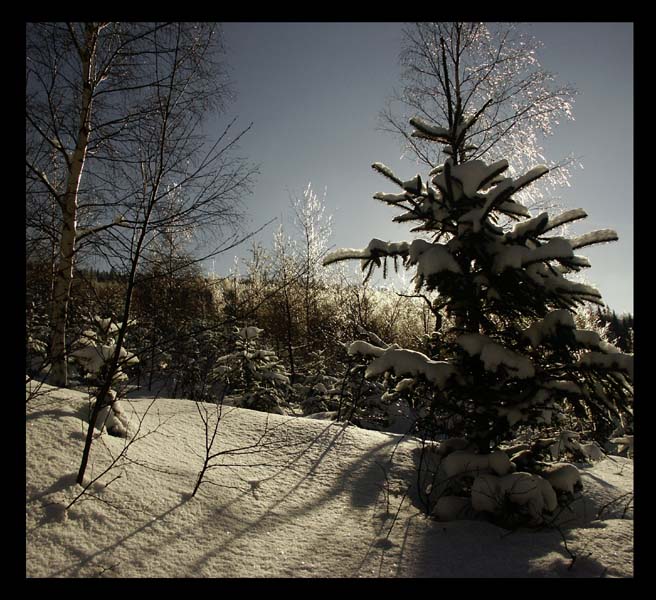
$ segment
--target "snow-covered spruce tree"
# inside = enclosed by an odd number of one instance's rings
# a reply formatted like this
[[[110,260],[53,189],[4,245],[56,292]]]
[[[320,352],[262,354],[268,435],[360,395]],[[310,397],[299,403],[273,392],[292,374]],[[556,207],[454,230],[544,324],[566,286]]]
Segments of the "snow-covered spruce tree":
[[[101,387],[106,377],[110,362],[116,350],[117,337],[121,324],[115,322],[110,318],[103,318],[96,316],[82,334],[70,356],[70,360],[77,368],[81,377],[92,386]],[[118,394],[115,390],[110,388],[102,401],[102,407],[95,422],[95,428],[101,431],[105,428],[112,435],[119,437],[126,437],[128,432],[128,421],[122,406],[117,398]],[[112,386],[128,380],[128,374],[124,371],[139,364],[139,358],[121,346],[119,357],[120,361],[112,377]]]
[[[260,339],[260,334],[265,330],[252,326],[235,329],[234,341],[235,347],[234,351],[217,359],[212,378],[225,384],[229,393],[241,392],[241,397],[237,404],[242,407],[267,412],[286,414],[283,408],[287,404],[285,400],[290,383],[289,378],[275,352],[265,349]]]
[[[387,242],[373,238],[365,249],[341,249],[325,257],[324,265],[347,259],[360,259],[368,277],[376,266],[386,268],[388,258],[415,269],[416,291],[433,295],[438,341],[431,356],[394,346],[382,349],[358,340],[351,351],[370,356],[366,377],[385,376],[392,387],[402,381],[404,391],[413,386],[423,388],[425,400],[416,409],[418,427],[429,434],[462,434],[482,453],[489,453],[522,424],[548,423],[565,411],[590,424],[600,438],[608,434],[620,413],[631,411],[633,358],[600,339],[595,332],[576,329],[573,314],[587,302],[601,304],[600,292],[589,285],[568,280],[567,276],[591,265],[586,258],[573,254],[578,248],[618,239],[614,231],[606,229],[569,239],[555,234],[561,226],[587,216],[583,209],[570,210],[551,218],[546,212],[534,216],[512,196],[549,171],[540,165],[518,178],[503,177],[509,165],[504,159],[488,165],[481,160],[467,160],[474,149],[461,146],[475,117],[459,120],[453,128],[438,128],[418,118],[409,120],[415,129],[412,135],[442,144],[449,159],[429,172],[427,180],[418,175],[404,182],[382,163],[373,163],[373,168],[400,187],[399,193],[375,193],[374,198],[402,211],[393,221],[417,223],[413,231],[423,235],[410,242]],[[442,330],[439,315],[446,315],[455,326]]]
[[[111,318],[103,318],[96,316],[89,324],[88,328],[83,331],[71,354],[71,360],[77,367],[84,380],[88,383],[99,385],[105,375],[105,370],[116,349],[116,339],[121,323],[116,324]],[[119,365],[113,376],[112,383],[117,383],[129,380],[125,369],[138,364],[139,360],[135,354],[122,347],[119,355],[120,359]]]

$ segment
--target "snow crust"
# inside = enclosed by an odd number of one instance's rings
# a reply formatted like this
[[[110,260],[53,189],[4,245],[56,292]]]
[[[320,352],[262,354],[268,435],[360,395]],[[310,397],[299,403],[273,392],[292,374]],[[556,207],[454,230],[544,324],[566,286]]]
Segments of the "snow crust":
[[[445,457],[440,464],[440,468],[447,479],[455,477],[464,473],[471,474],[476,474],[484,472],[492,472],[498,475],[506,475],[512,470],[513,466],[509,458],[506,453],[498,450],[486,455],[480,455],[470,451],[464,450],[456,450]]]
[[[219,449],[228,450],[248,446],[267,430],[266,443],[256,454],[226,455],[193,499],[188,498],[202,461],[204,430],[194,402],[161,398],[147,411],[152,399],[144,395],[122,402],[131,421],[142,421],[140,438],[128,449],[130,459],[94,483],[85,499],[66,510],[67,504],[83,489],[74,482],[84,442],[88,396],[79,392],[46,386],[26,404],[26,577],[103,578],[358,578],[482,577],[503,578],[633,577],[633,461],[616,456],[579,468],[583,492],[562,515],[559,529],[519,530],[508,536],[505,530],[468,514],[456,521],[439,521],[425,518],[415,497],[418,442],[406,437],[362,430],[322,420],[288,417],[235,408],[225,409],[217,440]],[[102,435],[91,448],[89,478],[98,476],[129,440]],[[575,563],[564,546],[563,534],[569,550],[577,554]],[[463,501],[449,500],[452,508]]]
[[[567,492],[573,494],[576,488],[581,485],[581,475],[578,469],[573,464],[567,463],[553,463],[543,470],[541,474],[551,485],[553,489]]]
[[[545,509],[550,512],[555,510],[557,506],[557,499],[554,489],[548,481],[538,475],[521,472],[507,474],[502,477],[489,474],[483,474],[477,477],[472,485],[472,506],[475,510],[487,512],[495,512],[501,505],[504,499],[519,505],[526,505],[530,514],[537,520],[541,518],[542,513]]]

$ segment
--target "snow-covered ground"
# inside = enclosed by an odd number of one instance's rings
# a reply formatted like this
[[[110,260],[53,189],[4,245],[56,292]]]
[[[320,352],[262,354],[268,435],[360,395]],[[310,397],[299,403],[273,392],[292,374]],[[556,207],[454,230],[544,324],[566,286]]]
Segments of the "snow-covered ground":
[[[132,431],[139,436],[116,466],[96,482],[69,510],[63,510],[83,489],[74,483],[86,436],[87,397],[82,393],[43,386],[42,392],[27,403],[26,492],[26,572],[28,577],[633,577],[633,462],[627,458],[610,457],[592,466],[581,466],[584,491],[559,529],[507,531],[482,520],[441,522],[425,517],[415,500],[416,444],[397,435],[368,431],[327,421],[267,414],[238,408],[225,408],[215,446],[218,450],[245,448],[262,439],[257,449],[225,454],[215,460],[195,498],[190,496],[203,461],[205,439],[203,423],[193,401],[139,398],[125,403]],[[125,446],[126,440],[103,434],[94,441],[87,475],[94,479]]]

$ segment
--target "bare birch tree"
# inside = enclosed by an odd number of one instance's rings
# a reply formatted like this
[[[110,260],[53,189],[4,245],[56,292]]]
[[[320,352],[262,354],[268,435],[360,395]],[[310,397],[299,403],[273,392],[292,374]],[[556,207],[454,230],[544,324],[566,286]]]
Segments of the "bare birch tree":
[[[132,23],[93,22],[89,23],[28,23],[26,34],[26,176],[28,241],[49,242],[53,276],[50,316],[51,323],[50,352],[52,362],[51,383],[67,385],[67,351],[66,328],[75,263],[84,245],[95,240],[97,235],[123,225],[124,206],[131,202],[133,190],[118,183],[117,172],[124,166],[145,164],[136,150],[135,136],[157,135],[154,125],[165,109],[161,94],[152,93],[167,84],[171,63],[179,66],[178,79],[203,70],[203,78],[188,82],[187,94],[195,94],[196,108],[216,107],[227,100],[229,88],[216,57],[219,38],[212,24]],[[179,155],[185,165],[191,157]],[[191,133],[180,129],[180,138]],[[175,222],[189,225],[183,217]]]
[[[142,257],[163,236],[176,229],[212,230],[219,243],[209,254],[230,246],[243,209],[239,200],[249,191],[255,169],[233,152],[237,142],[249,128],[233,133],[234,119],[210,141],[203,132],[203,121],[209,110],[218,108],[225,99],[225,88],[217,70],[217,30],[212,24],[175,23],[149,26],[139,53],[132,58],[138,60],[140,72],[151,75],[136,86],[126,82],[139,97],[139,104],[145,108],[122,129],[119,148],[105,140],[113,158],[95,166],[94,177],[106,186],[94,186],[100,210],[107,214],[108,205],[122,216],[110,225],[93,227],[94,247],[115,270],[125,274],[126,289],[114,354],[105,367],[105,375],[92,413],[78,478],[79,484],[83,481],[92,443],[95,421],[108,396],[115,374],[121,365],[121,353],[131,318],[132,299]]]
[[[129,124],[144,114],[144,108],[126,100],[131,89],[137,90],[146,84],[136,58],[142,50],[144,39],[160,26],[95,22],[91,23],[28,23],[26,34],[26,159],[28,206],[28,222],[50,238],[54,256],[51,308],[51,328],[50,351],[53,363],[50,380],[57,385],[67,385],[66,352],[66,324],[76,249],[80,236],[80,224],[88,218],[101,218],[97,199],[89,201],[89,211],[85,211],[80,200],[85,192],[83,177],[87,171],[90,158],[107,159],[118,150],[119,143]],[[56,208],[56,218],[51,218],[46,229],[35,220],[43,205]],[[85,233],[116,225],[111,217],[108,222],[94,224]]]
[[[530,36],[518,32],[516,24],[445,22],[419,22],[404,27],[401,56],[402,86],[393,95],[380,115],[382,129],[398,135],[403,142],[405,152],[431,168],[445,161],[444,153],[452,156],[454,164],[483,157],[490,161],[511,156],[515,162],[512,166],[518,173],[545,160],[541,155],[540,138],[549,135],[561,119],[572,119],[573,87],[558,84],[553,76],[541,66],[536,55],[541,44]],[[455,147],[443,147],[424,137],[413,136],[407,125],[412,117],[426,124],[455,132]],[[566,183],[568,176],[566,166],[572,159],[565,158],[559,165],[550,165],[554,184]]]

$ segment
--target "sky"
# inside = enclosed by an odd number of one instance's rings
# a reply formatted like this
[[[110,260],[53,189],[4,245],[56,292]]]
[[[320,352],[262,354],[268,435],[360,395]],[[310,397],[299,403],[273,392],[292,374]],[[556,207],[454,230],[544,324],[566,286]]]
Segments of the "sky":
[[[279,222],[292,234],[290,196],[300,196],[309,183],[319,196],[325,195],[326,213],[333,215],[333,247],[365,247],[372,237],[393,241],[412,239],[408,229],[391,221],[396,212],[371,198],[378,191],[393,192],[387,181],[371,169],[372,162],[383,162],[404,180],[426,171],[408,158],[402,160],[398,139],[378,129],[378,115],[400,80],[399,55],[403,23],[227,23],[223,25],[226,57],[236,97],[223,119],[236,116],[238,126],[254,125],[240,143],[239,153],[259,165],[260,173],[251,196],[243,200],[249,217],[244,226],[252,231],[273,218],[278,219],[254,239],[268,245]],[[571,172],[570,187],[558,188],[550,197],[565,209],[583,208],[590,216],[572,227],[573,235],[604,228],[616,229],[620,241],[579,250],[593,265],[585,271],[585,281],[598,287],[606,304],[618,313],[633,312],[633,23],[537,23],[517,24],[544,44],[537,59],[563,83],[572,84],[578,91],[573,111],[575,120],[562,123],[542,144],[548,161],[574,155],[583,166]],[[234,256],[247,257],[251,242],[205,266],[222,276],[234,262]],[[220,134],[222,119],[208,120],[208,135]]]

